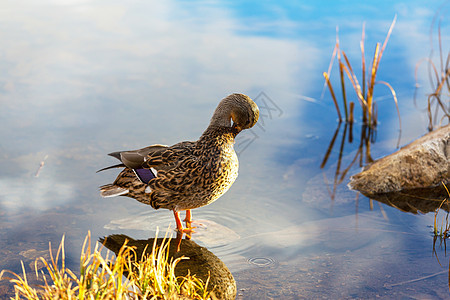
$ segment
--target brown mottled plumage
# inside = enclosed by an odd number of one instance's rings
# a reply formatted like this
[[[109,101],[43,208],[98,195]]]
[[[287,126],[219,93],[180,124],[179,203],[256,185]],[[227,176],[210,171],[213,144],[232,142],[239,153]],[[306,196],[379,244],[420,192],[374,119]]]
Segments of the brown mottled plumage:
[[[204,206],[216,200],[228,190],[238,176],[238,160],[233,147],[235,137],[240,131],[253,127],[258,120],[259,112],[257,105],[247,96],[242,94],[232,94],[222,100],[216,109],[209,125],[197,142],[182,142],[172,146],[156,145],[137,150],[110,153],[123,163],[102,170],[117,167],[125,167],[120,173],[113,184],[108,184],[100,187],[102,197],[109,197],[122,195],[134,198],[143,203],[151,205],[155,209],[164,208],[174,211],[178,231],[191,233],[192,229],[184,229],[179,218],[179,211],[186,210],[186,221],[190,228],[191,216],[189,210]]]

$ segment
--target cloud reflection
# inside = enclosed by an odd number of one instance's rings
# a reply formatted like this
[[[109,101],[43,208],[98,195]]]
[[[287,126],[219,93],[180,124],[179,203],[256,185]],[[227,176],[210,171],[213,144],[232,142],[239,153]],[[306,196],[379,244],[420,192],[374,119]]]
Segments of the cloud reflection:
[[[3,70],[0,74],[0,118],[5,125],[0,127],[1,149],[4,154],[0,162],[6,169],[15,169],[10,163],[18,158],[36,153],[65,153],[75,151],[92,151],[85,145],[97,145],[99,140],[108,149],[132,142],[132,147],[143,146],[149,141],[171,144],[183,139],[196,139],[203,131],[218,100],[230,93],[238,91],[256,95],[262,90],[269,92],[283,109],[290,110],[299,104],[279,95],[281,91],[308,86],[308,79],[298,82],[299,65],[304,73],[313,66],[318,52],[312,42],[258,35],[240,34],[242,26],[230,10],[213,3],[199,6],[171,1],[162,2],[156,1],[127,4],[117,1],[105,2],[68,0],[64,1],[13,1],[0,4],[0,16],[2,20],[0,64]],[[8,178],[1,179],[2,197],[9,207],[17,207],[31,200],[32,206],[43,207],[72,197],[80,187],[62,182],[66,176],[41,178],[37,181],[22,179],[17,171]],[[80,164],[71,164],[71,172],[82,176],[93,168],[80,160]],[[67,157],[56,157],[62,160],[54,174],[66,174]],[[292,22],[281,22],[277,25],[292,28]],[[39,165],[41,157],[32,164]],[[158,128],[152,128],[152,124],[158,124]],[[82,152],[78,156],[90,155]]]
[[[0,196],[2,207],[2,209],[6,209],[9,211],[18,211],[22,209],[32,209],[45,210],[58,205],[64,204],[70,199],[76,195],[74,186],[68,183],[60,182],[55,178],[23,178],[0,178]]]

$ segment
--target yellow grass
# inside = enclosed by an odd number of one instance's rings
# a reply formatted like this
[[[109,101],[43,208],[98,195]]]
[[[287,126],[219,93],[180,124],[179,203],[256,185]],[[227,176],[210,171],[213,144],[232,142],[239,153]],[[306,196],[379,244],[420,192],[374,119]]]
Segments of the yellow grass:
[[[15,299],[148,299],[210,299],[210,295],[207,289],[208,283],[192,275],[181,278],[177,278],[174,271],[177,263],[185,257],[169,260],[169,251],[167,235],[159,248],[156,244],[156,238],[150,253],[145,252],[139,259],[133,248],[124,244],[121,248],[116,257],[108,251],[104,256],[101,252],[103,247],[96,243],[95,248],[91,252],[91,241],[89,232],[84,242],[80,258],[80,273],[76,274],[65,266],[64,236],[54,258],[50,246],[50,261],[43,258],[37,259],[45,264],[45,271],[36,272],[36,277],[42,281],[43,285],[35,287],[29,284],[23,263],[22,262],[23,276],[5,270],[0,273],[0,279],[7,280],[14,284],[15,292]],[[10,279],[4,276],[9,273]]]
[[[439,207],[436,209],[434,219],[434,223],[433,230],[435,237],[439,236],[441,238],[445,239],[449,237],[450,235],[450,225],[448,222],[448,218],[449,214],[447,211],[446,217],[442,219],[442,223],[440,229],[438,228],[437,219],[438,214],[442,207],[444,203],[449,204],[449,199],[444,199],[441,203]],[[448,195],[450,196],[450,193],[447,187],[444,183],[442,183]],[[444,221],[445,219],[445,223],[444,225]]]

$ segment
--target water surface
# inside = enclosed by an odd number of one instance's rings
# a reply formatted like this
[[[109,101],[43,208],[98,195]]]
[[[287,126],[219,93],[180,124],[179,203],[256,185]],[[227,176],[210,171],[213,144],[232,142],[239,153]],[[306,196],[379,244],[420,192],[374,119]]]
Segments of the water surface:
[[[361,298],[448,298],[448,259],[443,245],[434,247],[431,230],[434,214],[416,215],[374,202],[347,189],[348,176],[361,170],[359,163],[354,164],[341,184],[333,186],[344,126],[338,128],[337,115],[327,90],[324,94],[322,72],[327,70],[338,26],[342,46],[358,71],[360,62],[359,43],[362,25],[365,21],[367,60],[378,42],[382,42],[395,14],[398,19],[382,61],[378,79],[390,82],[397,92],[402,118],[401,146],[427,131],[426,96],[429,92],[427,68],[421,67],[418,73],[417,107],[414,105],[415,65],[430,53],[430,27],[436,12],[440,21],[444,54],[449,48],[448,4],[439,10],[440,2],[404,1],[348,2],[336,4],[326,1],[297,4],[286,1],[274,3],[243,1],[238,4],[223,2],[148,1],[125,4],[119,1],[17,1],[0,3],[0,104],[0,138],[0,269],[20,270],[21,259],[29,270],[34,257],[45,254],[50,241],[54,247],[65,234],[68,265],[76,269],[83,239],[89,230],[95,238],[117,233],[139,239],[154,237],[158,226],[162,230],[174,225],[172,214],[165,210],[156,211],[129,198],[100,198],[97,186],[114,181],[117,171],[94,172],[116,162],[105,154],[117,150],[135,149],[155,143],[170,144],[199,138],[219,100],[233,92],[245,93],[256,100],[262,112],[258,126],[240,135],[236,145],[240,161],[239,179],[219,201],[193,212],[194,218],[203,224],[193,238],[223,260],[236,278],[240,299]],[[378,100],[379,124],[371,151],[373,159],[390,153],[397,148],[399,129],[395,108],[386,87],[378,86],[375,95]],[[357,152],[361,134],[361,121],[358,109],[352,143],[344,143],[341,166],[349,166]],[[337,128],[336,143],[324,168],[320,166]],[[433,46],[437,48],[437,26],[433,30]]]

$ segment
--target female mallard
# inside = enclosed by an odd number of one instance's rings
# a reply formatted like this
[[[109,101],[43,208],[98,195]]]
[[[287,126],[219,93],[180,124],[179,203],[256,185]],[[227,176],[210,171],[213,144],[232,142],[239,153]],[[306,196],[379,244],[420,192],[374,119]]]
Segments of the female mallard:
[[[99,171],[117,167],[125,167],[120,173],[113,184],[108,184],[100,187],[102,197],[111,197],[121,195],[131,197],[143,203],[151,205],[154,209],[163,208],[172,210],[174,214],[178,231],[185,233],[191,233],[191,210],[211,203],[216,200],[228,190],[238,176],[238,159],[233,147],[235,137],[240,131],[253,127],[259,118],[259,110],[257,106],[248,96],[241,94],[232,94],[223,99],[215,110],[209,125],[197,142],[184,141],[172,146],[154,145],[138,150],[109,153],[110,155],[120,160],[121,164],[105,168]],[[183,228],[179,214],[181,210],[186,210],[186,223],[188,228]]]

